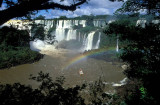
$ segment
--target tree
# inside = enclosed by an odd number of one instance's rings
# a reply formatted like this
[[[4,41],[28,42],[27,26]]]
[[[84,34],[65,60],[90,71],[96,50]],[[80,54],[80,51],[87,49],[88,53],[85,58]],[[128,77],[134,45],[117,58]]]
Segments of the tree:
[[[81,96],[79,91],[80,91],[85,88],[85,85],[80,86],[76,86],[72,88],[64,88],[63,85],[64,81],[64,77],[60,77],[56,79],[57,80],[53,82],[52,78],[50,77],[48,73],[45,74],[42,72],[41,71],[37,77],[31,76],[30,80],[31,79],[34,80],[40,83],[39,88],[35,89],[34,89],[30,86],[21,85],[20,83],[15,83],[12,85],[7,84],[5,85],[1,85],[0,83],[0,104],[3,105],[85,105],[84,100]]]
[[[0,45],[3,44],[5,44],[7,46],[12,46],[16,47],[27,46],[29,45],[29,33],[25,30],[18,30],[12,27],[4,27],[0,29]]]
[[[1,0],[0,5],[1,8],[2,4],[5,4],[7,8],[3,10],[0,10],[0,25],[1,25],[10,19],[17,17],[29,16],[28,15],[39,10],[43,10],[54,9],[58,8],[59,9],[72,11],[76,10],[76,7],[86,2],[88,0],[73,0],[73,4],[72,4],[68,6],[69,5],[64,5],[54,2],[50,0]],[[65,0],[61,0],[59,1],[63,1]]]
[[[126,0],[120,9],[117,10],[117,14],[119,12],[123,13],[128,12],[136,12],[140,10],[147,10],[147,13],[150,14],[160,14],[160,1],[158,0]],[[109,0],[112,1],[125,1],[123,0]]]
[[[45,20],[45,16],[39,15],[39,16],[34,19],[36,20]]]
[[[160,29],[159,31],[160,24],[146,24],[145,28],[131,24],[128,22],[119,22],[117,21],[110,24],[109,25],[105,32],[108,35],[116,34],[119,35],[119,39],[122,41],[128,40],[130,42],[127,46],[123,48],[123,52],[121,56],[121,59],[129,65],[128,69],[124,72],[128,78],[132,80],[136,79],[141,82],[141,87],[136,84],[139,90],[135,90],[138,92],[136,93],[132,92],[132,95],[129,96],[125,99],[128,105],[132,105],[128,103],[135,102],[135,101],[141,105],[143,102],[143,105],[148,105],[153,104],[151,105],[156,105],[160,104],[159,97],[160,89],[159,91],[160,86],[158,86],[156,81],[160,79],[160,67],[158,66],[160,63],[160,47],[159,49],[160,43]],[[139,91],[140,93],[139,98],[137,98],[138,94]]]
[[[37,38],[41,40],[44,40],[45,36],[45,31],[43,26],[37,26],[39,27],[35,27],[37,28],[33,31],[34,33],[33,39]]]
[[[130,42],[127,46],[122,49],[121,59],[129,65],[129,67],[124,72],[129,79],[132,80],[139,80],[132,86],[136,87],[135,90],[129,90],[128,91],[127,86],[123,88],[126,88],[127,94],[124,95],[124,100],[127,105],[132,105],[136,104],[141,105],[158,105],[160,104],[159,97],[160,92],[159,90],[160,86],[159,85],[158,86],[156,81],[160,79],[160,67],[158,66],[160,63],[160,47],[159,49],[160,43],[160,29],[159,31],[160,24],[155,24],[149,23],[143,28],[139,26],[136,26],[133,24],[122,22],[117,21],[110,24],[109,25],[106,29],[105,33],[109,35],[115,34],[119,35],[119,39],[122,41],[127,40]],[[159,16],[160,14],[159,9],[160,11],[160,1],[156,0],[128,0],[123,4],[122,8],[118,9],[118,12],[125,12],[123,13],[130,12],[137,12],[142,9],[146,9],[148,14],[155,14]],[[113,1],[117,1],[115,0],[110,0]]]
[[[60,16],[59,19],[67,20],[66,19],[68,18],[65,16]]]

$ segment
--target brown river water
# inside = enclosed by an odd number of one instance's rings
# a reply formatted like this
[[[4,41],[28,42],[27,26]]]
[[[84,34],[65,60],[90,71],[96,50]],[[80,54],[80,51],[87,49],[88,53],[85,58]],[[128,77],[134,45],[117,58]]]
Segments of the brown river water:
[[[87,58],[76,63],[72,65],[68,65],[71,60],[77,57],[82,55],[81,53],[74,51],[62,49],[53,49],[51,50],[45,50],[40,52],[44,54],[45,54],[44,58],[37,62],[30,64],[25,64],[13,67],[6,69],[0,70],[0,82],[3,84],[11,84],[19,82],[19,83],[27,85],[31,85],[33,87],[37,87],[38,83],[32,80],[29,80],[30,74],[32,74],[36,77],[40,71],[44,72],[45,73],[49,73],[53,80],[55,80],[57,76],[58,77],[62,76],[66,77],[64,86],[72,86],[79,85],[85,82],[90,83],[91,83],[97,80],[101,77],[104,82],[109,83],[118,83],[125,78],[125,77],[122,72],[121,64],[117,62],[110,62],[98,59],[91,58]],[[81,68],[84,74],[80,76],[79,72],[80,68]]]

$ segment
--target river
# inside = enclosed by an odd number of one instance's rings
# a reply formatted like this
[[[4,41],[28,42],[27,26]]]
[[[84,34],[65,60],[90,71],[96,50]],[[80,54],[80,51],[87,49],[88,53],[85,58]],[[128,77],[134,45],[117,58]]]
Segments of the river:
[[[85,82],[91,83],[99,79],[99,77],[102,77],[102,80],[106,83],[118,83],[126,77],[123,75],[123,71],[121,67],[120,63],[116,62],[115,63],[106,61],[99,59],[89,58],[87,57],[85,58],[82,53],[76,51],[64,49],[57,49],[52,48],[45,50],[41,51],[42,54],[45,54],[44,58],[37,62],[30,64],[25,64],[13,67],[6,69],[0,70],[0,82],[3,84],[7,84],[5,83],[12,84],[18,82],[22,84],[29,85],[33,87],[37,87],[38,83],[32,80],[29,80],[30,74],[32,74],[36,77],[40,71],[44,72],[45,73],[49,73],[53,80],[57,79],[56,78],[56,77],[63,76],[67,79],[65,79],[65,86],[72,86],[79,85]],[[80,68],[82,69],[84,74],[80,76],[79,72]],[[82,58],[84,59],[80,59],[80,57]]]

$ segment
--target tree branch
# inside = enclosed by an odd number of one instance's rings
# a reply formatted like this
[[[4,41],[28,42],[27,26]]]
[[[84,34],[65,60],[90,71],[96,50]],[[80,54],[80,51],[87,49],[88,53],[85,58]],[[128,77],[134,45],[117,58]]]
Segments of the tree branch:
[[[0,7],[2,7],[2,4],[3,0],[0,0]]]
[[[76,10],[76,7],[86,2],[86,0],[82,0],[79,2],[75,4],[73,4],[69,6],[60,4],[53,2],[49,3],[48,0],[38,0],[40,1],[34,0],[36,1],[30,1],[21,3],[14,6],[9,7],[8,9],[2,10],[0,12],[0,25],[1,25],[7,21],[13,18],[18,17],[22,17],[29,13],[29,12],[38,10],[51,9],[59,8],[59,9],[72,11]]]

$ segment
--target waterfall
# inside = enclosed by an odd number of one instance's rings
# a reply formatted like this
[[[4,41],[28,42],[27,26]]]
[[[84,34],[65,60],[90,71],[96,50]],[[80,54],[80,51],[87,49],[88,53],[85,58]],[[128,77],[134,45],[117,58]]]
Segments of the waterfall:
[[[63,28],[67,29],[65,28],[70,29],[71,29],[73,25],[72,22],[73,24],[73,20],[63,20],[64,26],[63,24]]]
[[[45,29],[49,30],[49,29],[53,27],[54,21],[52,20],[45,20]]]
[[[72,39],[76,40],[76,30],[70,29],[67,34],[66,40],[69,41],[70,40],[74,40]]]
[[[79,20],[79,24],[80,24],[84,27],[86,27],[86,20]]]
[[[56,40],[61,41],[65,39],[65,29],[63,27],[63,20],[58,20],[57,23],[55,32]]]
[[[86,38],[86,34],[84,34],[83,39],[83,46],[85,46]]]
[[[118,43],[119,39],[118,41],[118,35],[117,37],[117,41],[116,52],[119,52],[119,47]]]
[[[55,40],[59,42],[63,40],[67,40],[63,42],[66,43],[66,41],[75,40],[77,40],[77,44],[76,42],[75,45],[79,45],[83,50],[88,50],[95,49],[99,48],[99,44],[101,39],[100,40],[101,34],[100,32],[99,35],[97,39],[94,41],[97,43],[93,43],[94,35],[96,31],[88,33],[88,34],[81,32],[83,33],[78,32],[79,30],[80,29],[75,30],[74,28],[73,30],[73,26],[79,26],[86,27],[86,20],[56,20],[34,20],[35,24],[40,24],[44,26],[45,34],[47,35],[49,30],[53,27],[57,27],[56,28],[51,34],[55,35]],[[12,19],[12,21],[8,22],[8,24],[10,23],[14,23],[16,27],[17,25],[19,29],[27,29],[30,31],[28,31],[31,37],[32,36],[35,34],[33,32],[31,33],[32,26],[28,25],[34,22],[33,21],[29,21],[25,23],[25,24],[29,26],[25,27],[22,27],[23,25],[21,20],[16,20],[15,23]],[[104,22],[104,20],[94,20],[94,26],[101,27]],[[20,21],[20,23],[18,24],[16,23]],[[48,41],[47,37],[45,37],[47,41]],[[58,43],[57,44],[58,46]]]
[[[96,44],[95,49],[98,49],[99,48],[100,40],[101,32],[99,32],[99,35],[98,40]]]
[[[94,30],[93,32],[89,33],[86,39],[85,43],[84,50],[91,50],[93,47],[93,39],[95,32]]]
[[[107,21],[103,20],[99,19],[100,20],[93,20],[93,23],[94,27],[101,27],[105,26],[105,22]]]
[[[56,37],[57,42],[58,41],[61,41],[65,39],[65,30],[63,29],[56,29],[55,33]]]
[[[78,30],[73,30],[72,27],[76,25],[78,26],[79,24],[83,26],[84,28],[86,24],[86,20],[58,20],[57,23],[55,32],[56,38],[56,40],[60,41],[65,40],[69,41],[70,40],[74,40],[78,39],[76,40],[80,40],[80,38],[79,36],[79,39],[77,38],[76,37],[77,32],[76,31]],[[68,32],[65,31],[67,28]]]
[[[77,26],[79,25],[79,20],[74,20],[74,25],[78,25]]]

